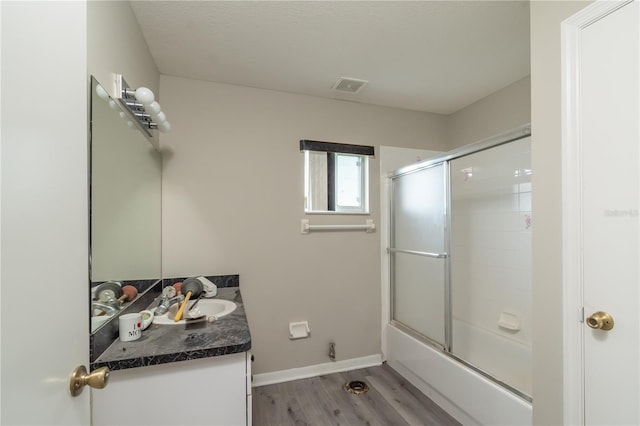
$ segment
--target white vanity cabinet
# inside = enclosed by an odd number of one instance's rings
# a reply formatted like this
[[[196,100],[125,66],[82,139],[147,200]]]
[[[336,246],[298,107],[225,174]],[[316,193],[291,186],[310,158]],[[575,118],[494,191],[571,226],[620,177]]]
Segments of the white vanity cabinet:
[[[104,389],[96,390],[92,389],[92,422],[93,426],[110,425],[210,425],[214,426],[251,425],[251,352],[233,354],[122,370],[112,371],[109,383]]]

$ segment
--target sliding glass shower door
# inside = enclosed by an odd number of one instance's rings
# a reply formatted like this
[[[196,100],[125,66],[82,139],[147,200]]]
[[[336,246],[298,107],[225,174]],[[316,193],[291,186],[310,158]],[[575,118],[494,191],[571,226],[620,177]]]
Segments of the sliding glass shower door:
[[[491,141],[460,150],[422,164],[400,169],[391,177],[390,270],[392,323],[420,340],[437,345],[449,356],[529,400],[531,393],[531,282],[532,174],[530,156],[530,138],[523,135],[503,142]]]
[[[451,353],[461,359],[525,394],[531,396],[531,291],[532,179],[530,138],[523,138],[512,142],[450,160],[451,216],[451,307],[452,328]]]
[[[393,180],[392,187],[392,228],[390,253],[393,288],[392,293],[392,320],[426,337],[443,348],[447,347],[447,323],[446,319],[448,302],[447,286],[446,231],[446,164],[440,163],[402,176]]]

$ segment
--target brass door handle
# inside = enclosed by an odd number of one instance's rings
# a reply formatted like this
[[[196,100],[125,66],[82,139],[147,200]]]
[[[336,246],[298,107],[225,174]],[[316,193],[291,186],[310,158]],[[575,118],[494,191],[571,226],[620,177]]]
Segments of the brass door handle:
[[[88,385],[93,388],[98,389],[102,389],[108,384],[110,372],[108,367],[99,368],[88,374],[85,366],[82,365],[75,368],[71,375],[70,386],[70,392],[73,397],[78,396],[82,391],[85,385]]]
[[[608,312],[598,311],[587,317],[586,322],[589,327],[593,329],[599,329],[607,331],[612,329],[614,325],[614,319]]]

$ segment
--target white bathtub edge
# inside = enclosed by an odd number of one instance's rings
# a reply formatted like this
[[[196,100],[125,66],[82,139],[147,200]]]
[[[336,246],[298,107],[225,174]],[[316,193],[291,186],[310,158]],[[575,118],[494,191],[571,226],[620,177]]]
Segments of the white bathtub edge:
[[[389,365],[460,422],[466,425],[532,425],[532,405],[526,401],[487,379],[474,371],[450,358],[433,348],[404,333],[391,325],[387,325],[387,330]]]

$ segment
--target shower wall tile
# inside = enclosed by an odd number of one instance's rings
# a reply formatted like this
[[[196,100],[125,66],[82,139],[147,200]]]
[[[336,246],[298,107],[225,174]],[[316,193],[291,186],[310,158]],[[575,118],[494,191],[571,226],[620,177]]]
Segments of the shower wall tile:
[[[518,194],[519,207],[518,211],[523,212],[531,212],[532,210],[532,193],[530,192],[525,192],[527,193],[522,193]]]
[[[531,229],[523,212],[531,210],[531,192],[525,193],[507,193],[500,196],[494,194],[485,198],[458,199],[453,202],[452,227],[453,231],[452,252],[452,282],[453,312],[455,317],[508,339],[524,344],[529,344],[531,336],[530,324],[531,284]],[[516,312],[521,318],[521,330],[516,333],[499,328],[497,322],[502,311]]]

